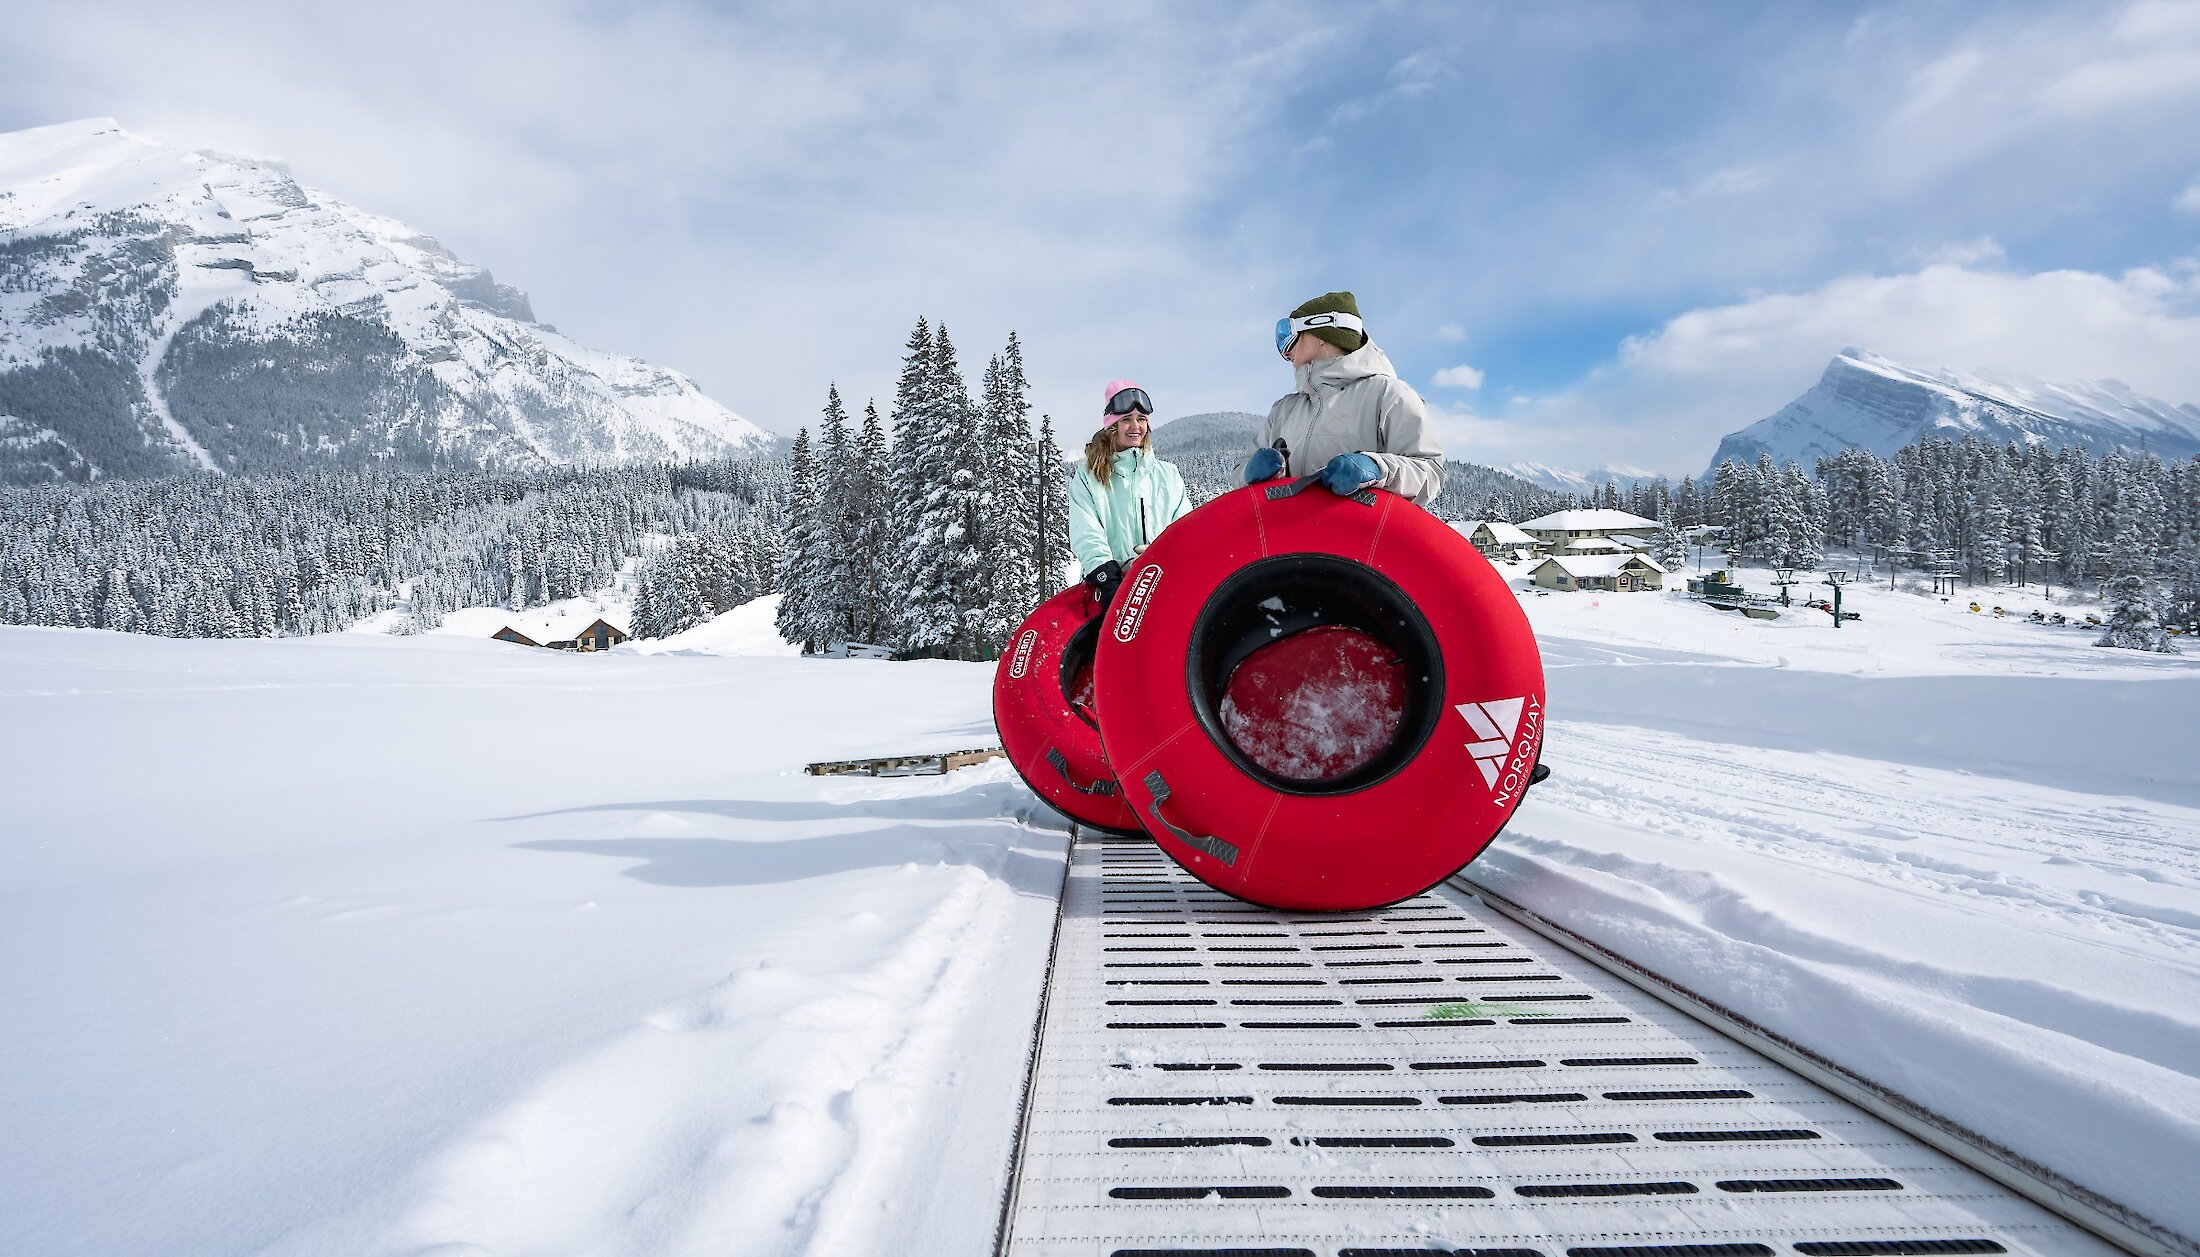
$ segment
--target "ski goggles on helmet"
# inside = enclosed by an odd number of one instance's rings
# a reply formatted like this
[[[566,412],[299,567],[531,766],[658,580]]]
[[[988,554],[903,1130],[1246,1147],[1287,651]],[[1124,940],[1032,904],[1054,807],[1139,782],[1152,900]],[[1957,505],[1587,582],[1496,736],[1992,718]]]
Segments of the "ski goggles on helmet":
[[[1288,317],[1279,319],[1275,327],[1276,347],[1280,355],[1288,355],[1302,333],[1317,328],[1337,327],[1361,333],[1364,339],[1364,324],[1358,316],[1342,312],[1325,312],[1294,318]]]
[[[1103,413],[1112,419],[1124,417],[1136,412],[1150,416],[1153,412],[1153,406],[1147,392],[1136,386],[1120,390],[1109,398]]]

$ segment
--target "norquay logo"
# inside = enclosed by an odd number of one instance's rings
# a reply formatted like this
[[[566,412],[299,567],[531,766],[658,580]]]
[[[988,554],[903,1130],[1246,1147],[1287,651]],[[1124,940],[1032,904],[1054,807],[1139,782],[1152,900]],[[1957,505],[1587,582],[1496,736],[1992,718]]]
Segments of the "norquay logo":
[[[1011,664],[1010,675],[1012,679],[1021,679],[1026,675],[1038,635],[1037,629],[1027,629],[1020,637]]]
[[[1476,739],[1466,747],[1500,805],[1509,804],[1517,799],[1534,767],[1540,744],[1542,710],[1539,698],[1525,697],[1458,705],[1456,709],[1467,722]]]
[[[1119,642],[1127,643],[1133,640],[1139,631],[1162,572],[1158,566],[1150,566],[1141,573],[1125,598],[1115,622],[1114,635]]]

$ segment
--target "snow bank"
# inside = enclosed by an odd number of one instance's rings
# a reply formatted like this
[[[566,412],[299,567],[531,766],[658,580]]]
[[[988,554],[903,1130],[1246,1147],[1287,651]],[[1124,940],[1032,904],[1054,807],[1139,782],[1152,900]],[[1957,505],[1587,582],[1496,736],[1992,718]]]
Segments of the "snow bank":
[[[0,856],[0,1112],[0,1250],[12,1253],[743,1253],[981,1251],[991,1243],[1065,835],[999,763],[935,779],[813,779],[801,762],[990,741],[986,667],[539,651],[466,638],[347,636],[267,642],[181,642],[83,631],[0,629]]]

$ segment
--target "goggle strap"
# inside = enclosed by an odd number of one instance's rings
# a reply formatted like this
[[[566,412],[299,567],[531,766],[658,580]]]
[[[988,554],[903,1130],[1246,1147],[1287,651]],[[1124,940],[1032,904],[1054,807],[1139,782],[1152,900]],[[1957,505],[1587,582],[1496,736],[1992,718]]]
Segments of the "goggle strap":
[[[1289,319],[1292,332],[1298,332],[1327,327],[1339,327],[1364,333],[1364,322],[1356,315],[1345,312],[1325,312]]]

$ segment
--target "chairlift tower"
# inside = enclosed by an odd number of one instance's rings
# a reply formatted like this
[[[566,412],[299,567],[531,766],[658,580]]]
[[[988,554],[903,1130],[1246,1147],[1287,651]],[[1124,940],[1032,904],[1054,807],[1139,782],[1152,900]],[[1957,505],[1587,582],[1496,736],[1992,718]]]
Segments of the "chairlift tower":
[[[1773,583],[1781,589],[1780,601],[1783,606],[1792,605],[1789,591],[1791,587],[1802,582],[1796,580],[1796,569],[1789,567],[1780,567],[1775,569],[1776,577]]]
[[[1846,569],[1831,569],[1826,572],[1822,583],[1832,588],[1832,597],[1831,614],[1835,629],[1840,628],[1843,622],[1842,601],[1842,591],[1850,574]]]
[[[1956,582],[1963,572],[1956,561],[1954,550],[1932,550],[1933,564],[1932,574],[1935,595],[1944,594],[1952,597],[1957,593]]]

